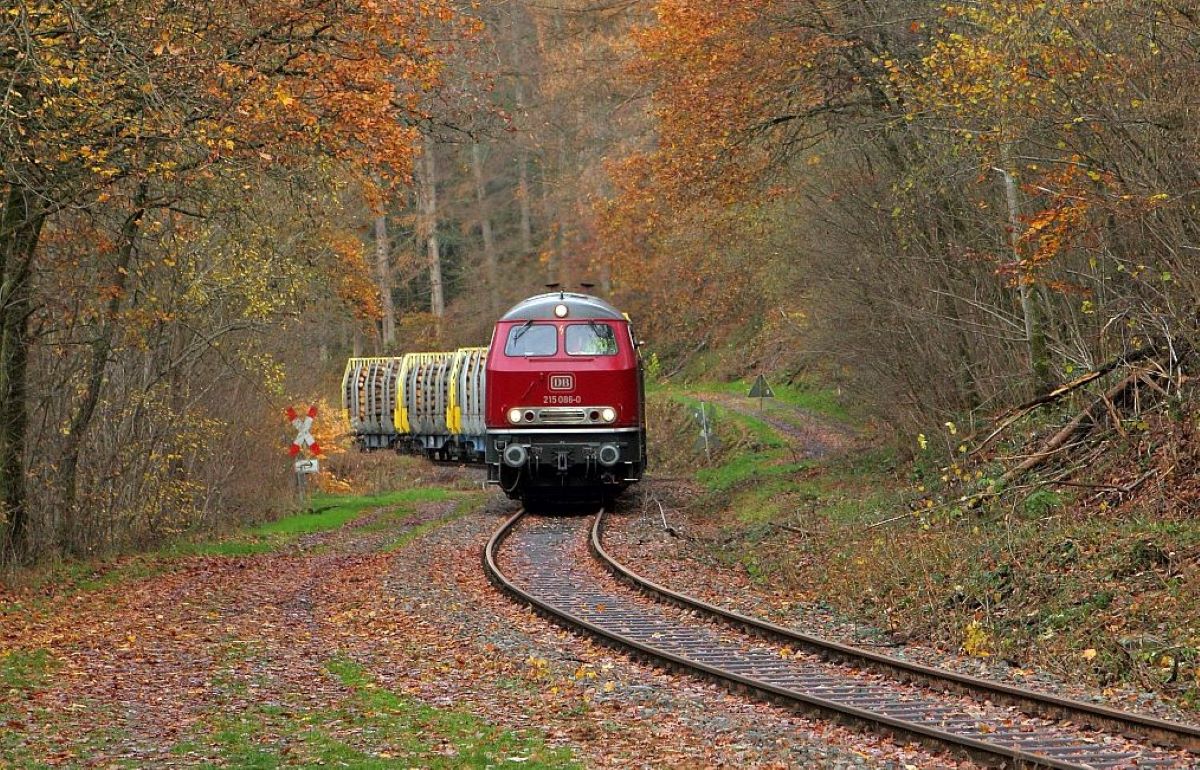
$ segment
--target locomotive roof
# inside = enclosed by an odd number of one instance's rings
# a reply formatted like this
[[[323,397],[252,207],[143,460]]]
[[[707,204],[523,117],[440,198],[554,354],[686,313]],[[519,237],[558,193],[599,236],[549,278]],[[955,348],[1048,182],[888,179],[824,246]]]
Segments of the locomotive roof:
[[[624,320],[624,315],[609,303],[595,296],[577,293],[556,291],[527,298],[511,308],[500,320],[505,321],[548,320],[558,320],[553,312],[556,305],[565,304],[568,308],[568,319],[605,319]]]

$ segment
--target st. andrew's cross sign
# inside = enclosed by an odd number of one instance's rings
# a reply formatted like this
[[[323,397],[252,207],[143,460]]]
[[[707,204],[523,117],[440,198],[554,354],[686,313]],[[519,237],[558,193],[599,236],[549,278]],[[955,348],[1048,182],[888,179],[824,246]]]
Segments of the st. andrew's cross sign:
[[[297,432],[296,437],[289,447],[289,456],[296,457],[303,449],[307,449],[310,454],[314,456],[321,454],[321,448],[312,435],[311,430],[318,411],[316,405],[311,405],[305,416],[300,416],[293,407],[287,407],[286,414],[288,419]]]

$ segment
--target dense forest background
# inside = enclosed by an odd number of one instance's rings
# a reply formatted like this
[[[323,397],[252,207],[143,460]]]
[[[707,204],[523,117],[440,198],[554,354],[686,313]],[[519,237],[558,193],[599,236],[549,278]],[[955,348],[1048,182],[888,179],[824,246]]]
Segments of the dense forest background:
[[[6,561],[124,547],[261,512],[266,489],[287,490],[282,407],[326,391],[347,356],[484,343],[496,313],[547,283],[592,284],[633,316],[665,372],[770,372],[834,385],[898,437],[951,422],[966,432],[1005,408],[1135,357],[1158,368],[1153,387],[1174,398],[1186,384],[1198,322],[1200,162],[1194,84],[1200,80],[1200,12],[1182,0],[913,2],[793,0],[510,0],[490,3],[215,0],[202,8],[157,0],[18,1],[0,16],[0,458],[0,508]]]

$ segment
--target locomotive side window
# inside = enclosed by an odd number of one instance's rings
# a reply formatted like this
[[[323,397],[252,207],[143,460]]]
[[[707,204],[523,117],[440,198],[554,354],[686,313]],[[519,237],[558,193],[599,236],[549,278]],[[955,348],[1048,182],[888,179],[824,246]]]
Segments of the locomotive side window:
[[[520,326],[515,326],[510,329],[505,347],[505,355],[513,357],[546,356],[554,356],[557,352],[557,327],[549,324],[535,324],[527,323]]]
[[[565,347],[568,355],[592,356],[609,356],[616,355],[618,351],[617,341],[613,327],[608,324],[591,322],[587,324],[572,324],[567,326],[565,332]]]

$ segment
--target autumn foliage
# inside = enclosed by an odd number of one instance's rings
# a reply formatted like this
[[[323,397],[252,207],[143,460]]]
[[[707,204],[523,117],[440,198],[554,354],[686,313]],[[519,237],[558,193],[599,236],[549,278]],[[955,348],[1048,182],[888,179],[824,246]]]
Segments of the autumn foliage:
[[[165,528],[176,530],[235,511],[241,494],[262,491],[247,457],[277,448],[276,410],[288,381],[283,362],[300,352],[284,342],[307,312],[351,312],[365,319],[379,314],[378,294],[364,276],[363,245],[342,215],[349,190],[369,191],[410,177],[424,95],[437,85],[447,45],[463,30],[447,2],[261,1],[196,3],[93,1],[79,4],[18,2],[0,17],[0,62],[7,88],[0,106],[0,192],[4,197],[0,237],[0,424],[0,514],[7,556],[106,547]]]
[[[636,34],[640,53],[630,73],[648,88],[656,127],[653,142],[611,165],[616,193],[599,205],[603,253],[628,277],[627,300],[658,309],[655,324],[689,335],[674,350],[685,357],[711,338],[753,330],[778,335],[777,319],[806,315],[775,341],[795,348],[793,366],[822,365],[829,374],[854,373],[845,383],[895,425],[913,426],[1011,402],[1142,345],[1191,345],[1198,274],[1189,256],[1196,210],[1190,192],[1200,138],[1179,97],[1200,79],[1195,60],[1199,18],[1177,4],[1148,0],[1113,3],[1007,0],[972,3],[831,4],[804,0],[723,3],[658,1],[655,20]],[[698,273],[708,276],[689,285],[691,302],[669,302],[662,278]],[[755,367],[753,356],[732,366]]]

